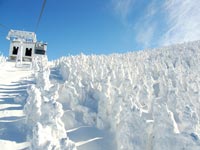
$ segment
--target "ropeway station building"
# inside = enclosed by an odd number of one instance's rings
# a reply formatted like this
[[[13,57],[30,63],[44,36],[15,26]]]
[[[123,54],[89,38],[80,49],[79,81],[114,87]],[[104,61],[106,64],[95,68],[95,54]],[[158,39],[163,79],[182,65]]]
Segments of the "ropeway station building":
[[[20,52],[21,57],[23,61],[33,61],[31,60],[35,57],[34,56],[42,55],[46,55],[47,47],[47,43],[39,42],[37,42],[36,34],[33,32],[24,31],[16,30],[10,30],[8,34],[7,39],[10,40],[10,44],[9,55],[10,60],[16,60],[18,57]]]

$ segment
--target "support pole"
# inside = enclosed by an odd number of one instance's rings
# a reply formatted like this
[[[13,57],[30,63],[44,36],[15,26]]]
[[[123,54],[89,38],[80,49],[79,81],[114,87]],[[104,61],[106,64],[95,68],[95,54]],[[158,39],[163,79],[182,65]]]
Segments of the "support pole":
[[[22,61],[23,57],[22,58],[23,54],[23,43],[21,39],[20,44],[20,49],[17,54],[16,63],[16,67],[17,67],[22,67],[22,63],[23,59]],[[18,66],[18,63],[20,63],[20,65]]]

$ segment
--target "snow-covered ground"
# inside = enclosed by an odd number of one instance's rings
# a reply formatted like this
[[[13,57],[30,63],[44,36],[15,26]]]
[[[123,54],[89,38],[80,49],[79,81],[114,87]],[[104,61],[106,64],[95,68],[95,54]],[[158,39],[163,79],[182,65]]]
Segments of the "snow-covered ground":
[[[29,144],[26,139],[26,131],[22,128],[26,126],[25,123],[25,116],[23,112],[23,105],[22,101],[26,102],[25,101],[27,94],[26,90],[29,85],[32,84],[32,80],[31,76],[32,72],[29,68],[15,68],[15,63],[11,62],[5,62],[5,60],[2,56],[0,59],[0,72],[0,143],[1,147],[0,149],[5,150],[17,149],[21,149],[29,146]]]
[[[9,149],[24,149],[41,150],[45,149],[80,150],[113,150],[117,149],[122,150],[169,150],[173,149],[180,150],[185,149],[200,150],[200,124],[199,120],[200,114],[200,42],[198,41],[153,50],[149,50],[123,54],[101,55],[93,55],[87,56],[83,54],[76,56],[63,57],[50,63],[46,58],[38,58],[32,65],[32,70],[27,64],[25,68],[15,68],[13,62],[5,62],[0,55],[0,120],[0,144]]]

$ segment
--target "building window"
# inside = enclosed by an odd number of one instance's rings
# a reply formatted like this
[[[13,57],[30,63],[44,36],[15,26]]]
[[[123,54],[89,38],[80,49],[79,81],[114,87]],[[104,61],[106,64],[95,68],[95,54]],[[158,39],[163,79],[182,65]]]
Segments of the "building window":
[[[45,55],[45,50],[35,49],[35,54],[44,55]]]
[[[26,47],[25,56],[32,56],[32,48],[27,48]]]
[[[13,55],[17,55],[19,47],[15,47],[14,45],[12,53]]]

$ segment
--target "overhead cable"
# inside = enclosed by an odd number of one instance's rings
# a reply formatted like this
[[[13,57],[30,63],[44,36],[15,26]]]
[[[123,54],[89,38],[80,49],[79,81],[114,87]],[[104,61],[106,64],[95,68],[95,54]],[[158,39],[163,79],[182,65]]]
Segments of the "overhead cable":
[[[2,27],[6,29],[10,29],[8,27],[3,24],[0,23],[0,27]]]
[[[39,17],[36,25],[35,32],[37,32],[41,18],[42,18],[43,12],[46,4],[46,0],[43,1],[42,9],[41,9]]]

